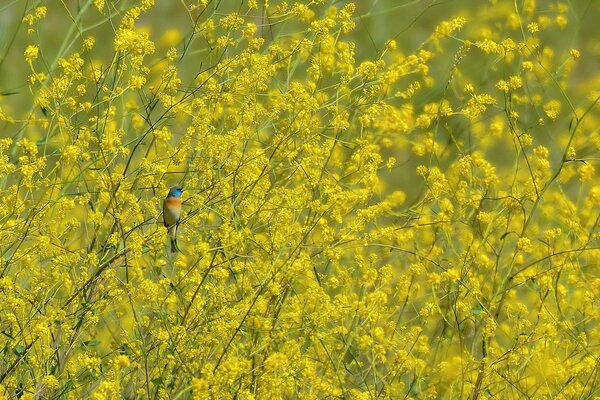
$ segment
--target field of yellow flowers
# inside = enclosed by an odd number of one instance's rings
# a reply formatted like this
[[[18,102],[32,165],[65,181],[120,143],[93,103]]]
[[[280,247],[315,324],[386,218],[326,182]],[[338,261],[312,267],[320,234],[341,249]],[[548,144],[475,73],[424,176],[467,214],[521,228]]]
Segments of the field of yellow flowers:
[[[0,11],[0,399],[526,399],[600,399],[600,181],[596,173],[600,152],[600,85],[599,2],[594,0],[348,0],[3,0]],[[162,200],[172,185],[185,186],[178,252],[171,254],[162,220]]]

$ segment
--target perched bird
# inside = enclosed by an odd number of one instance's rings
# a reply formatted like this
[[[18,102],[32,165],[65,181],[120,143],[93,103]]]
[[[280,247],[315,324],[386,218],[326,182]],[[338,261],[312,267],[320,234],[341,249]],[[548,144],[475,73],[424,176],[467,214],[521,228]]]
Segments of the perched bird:
[[[171,248],[171,252],[175,253],[178,249],[176,236],[181,214],[182,203],[181,196],[184,188],[180,186],[175,186],[170,189],[168,194],[163,203],[163,215],[164,225],[167,229],[170,237]]]

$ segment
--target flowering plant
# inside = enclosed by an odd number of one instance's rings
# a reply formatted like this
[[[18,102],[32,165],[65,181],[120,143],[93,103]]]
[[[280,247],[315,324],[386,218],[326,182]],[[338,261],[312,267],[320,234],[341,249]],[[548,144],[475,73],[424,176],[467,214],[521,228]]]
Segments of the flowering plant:
[[[426,398],[593,398],[598,390],[598,329],[600,184],[594,172],[600,145],[597,74],[593,69],[598,48],[591,35],[599,3],[544,0],[424,2],[279,1],[275,0],[156,2],[152,0],[16,1],[0,6],[0,14],[10,16],[12,33],[0,39],[4,52],[0,57],[0,252],[0,398],[217,398],[221,399]],[[186,187],[178,236],[181,253],[171,254],[161,215],[163,197],[175,183]]]

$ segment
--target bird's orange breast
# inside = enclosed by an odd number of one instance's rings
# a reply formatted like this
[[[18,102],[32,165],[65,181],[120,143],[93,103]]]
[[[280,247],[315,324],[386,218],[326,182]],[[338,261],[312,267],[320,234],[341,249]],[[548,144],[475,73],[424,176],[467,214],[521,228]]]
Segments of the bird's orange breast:
[[[180,198],[166,198],[165,201],[166,206],[171,207],[177,207],[181,206],[182,203]]]

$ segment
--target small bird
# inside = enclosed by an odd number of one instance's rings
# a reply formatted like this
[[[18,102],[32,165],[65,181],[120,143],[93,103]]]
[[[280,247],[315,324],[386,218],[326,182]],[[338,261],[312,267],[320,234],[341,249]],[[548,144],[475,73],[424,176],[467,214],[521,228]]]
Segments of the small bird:
[[[177,241],[176,236],[181,214],[182,203],[181,196],[184,188],[180,186],[175,186],[170,189],[168,194],[163,203],[163,215],[164,225],[167,229],[170,237],[171,248],[171,252],[174,253],[178,251]]]

